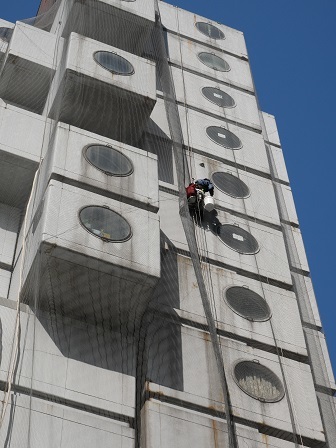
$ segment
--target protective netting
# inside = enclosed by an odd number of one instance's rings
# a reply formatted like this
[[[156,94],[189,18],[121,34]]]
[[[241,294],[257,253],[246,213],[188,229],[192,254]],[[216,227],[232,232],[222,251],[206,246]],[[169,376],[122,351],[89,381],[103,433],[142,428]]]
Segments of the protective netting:
[[[6,447],[139,447],[143,448],[200,447],[250,448],[333,447],[336,429],[333,380],[297,222],[291,207],[290,190],[279,160],[280,147],[264,114],[259,111],[242,34],[161,2],[76,0],[43,1],[37,17],[0,28],[0,171],[0,224],[4,242],[0,267],[0,388],[1,392],[0,445]],[[209,193],[191,207],[185,188],[199,178],[214,183],[214,210]]]

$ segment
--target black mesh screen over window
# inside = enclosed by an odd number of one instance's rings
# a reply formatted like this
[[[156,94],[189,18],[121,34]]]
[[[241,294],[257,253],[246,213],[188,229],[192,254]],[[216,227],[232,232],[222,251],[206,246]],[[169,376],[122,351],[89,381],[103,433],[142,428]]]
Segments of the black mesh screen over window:
[[[249,189],[245,183],[237,177],[230,173],[224,172],[216,172],[212,174],[212,180],[214,184],[218,189],[227,194],[235,198],[244,198],[248,197],[250,193]]]
[[[208,23],[202,22],[197,22],[195,26],[201,33],[213,39],[223,39],[225,38],[224,34],[220,29],[213,25]]]
[[[217,126],[211,126],[206,129],[207,136],[216,143],[226,148],[234,150],[240,149],[242,147],[242,143],[240,139],[234,134],[230,131],[224,128]]]
[[[230,71],[230,66],[225,60],[218,56],[214,54],[205,52],[198,53],[198,57],[202,63],[211,68],[217,71],[225,72]]]
[[[236,313],[245,318],[254,321],[263,321],[268,320],[271,316],[271,312],[269,307],[266,301],[258,294],[248,288],[244,287],[236,286],[232,286],[225,291],[225,297],[226,301],[229,305]]]
[[[256,254],[259,250],[259,246],[257,241],[250,233],[243,229],[237,226],[230,224],[221,224],[217,230],[219,238],[223,241],[222,242],[232,249],[242,254]]]
[[[254,361],[240,361],[234,368],[234,377],[239,387],[246,393],[252,397],[264,402],[275,402],[281,400],[284,395],[284,389],[282,383],[276,374],[274,373],[268,368]]]
[[[203,95],[210,101],[215,104],[221,107],[228,108],[236,107],[235,106],[235,102],[233,98],[229,95],[221,90],[217,88],[209,87],[204,87],[202,90]]]

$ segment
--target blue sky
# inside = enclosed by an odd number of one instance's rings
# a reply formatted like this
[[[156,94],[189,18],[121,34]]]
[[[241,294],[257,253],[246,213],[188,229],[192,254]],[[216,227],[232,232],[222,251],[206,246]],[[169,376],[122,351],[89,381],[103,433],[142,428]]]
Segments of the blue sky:
[[[336,221],[335,192],[335,174],[336,152],[331,133],[335,126],[334,105],[336,101],[335,77],[336,7],[335,0],[245,0],[171,0],[173,4],[240,30],[244,31],[260,103],[263,110],[276,116],[279,130],[312,274],[315,290],[333,364],[336,372],[335,290],[333,281],[336,267],[336,240],[333,227]],[[35,16],[40,0],[13,0],[2,4],[0,14],[2,18],[12,21]]]

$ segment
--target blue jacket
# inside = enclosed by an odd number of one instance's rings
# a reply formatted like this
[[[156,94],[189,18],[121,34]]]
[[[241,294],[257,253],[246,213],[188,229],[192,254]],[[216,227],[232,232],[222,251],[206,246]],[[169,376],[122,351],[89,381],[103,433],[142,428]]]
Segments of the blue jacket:
[[[195,181],[195,184],[201,187],[201,189],[205,192],[209,192],[212,197],[214,191],[214,187],[210,180],[206,178],[202,179],[199,179]]]

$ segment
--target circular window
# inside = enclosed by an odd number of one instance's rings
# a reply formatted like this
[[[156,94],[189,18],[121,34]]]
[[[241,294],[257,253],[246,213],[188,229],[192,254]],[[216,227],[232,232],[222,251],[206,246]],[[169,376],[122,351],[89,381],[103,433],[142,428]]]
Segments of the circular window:
[[[240,139],[234,134],[230,131],[224,128],[217,126],[211,126],[206,129],[206,132],[209,138],[219,145],[223,146],[226,148],[234,150],[240,149],[242,147],[242,143]]]
[[[221,224],[217,229],[218,235],[222,242],[229,247],[234,250],[242,254],[256,254],[259,250],[259,246],[257,241],[250,233],[243,229],[237,226],[230,224]]]
[[[99,51],[94,54],[94,58],[98,64],[112,73],[122,75],[131,75],[134,73],[134,69],[131,63],[124,58],[117,54],[112,52],[104,51]]]
[[[250,193],[249,189],[245,183],[237,177],[230,173],[224,172],[216,172],[212,174],[212,178],[213,182],[218,189],[234,198],[244,198],[248,197]]]
[[[13,33],[13,29],[12,28],[4,27],[0,27],[0,40],[2,40],[6,42],[9,42]]]
[[[237,384],[245,393],[254,398],[266,402],[276,402],[281,400],[284,395],[284,389],[281,381],[276,374],[266,367],[254,361],[241,361],[236,364],[234,368],[234,377]]]
[[[211,68],[217,71],[224,72],[230,71],[230,67],[228,63],[225,60],[214,54],[205,52],[198,53],[198,57],[202,63]]]
[[[197,22],[195,25],[198,30],[203,34],[213,39],[224,39],[225,37],[223,32],[215,26],[211,24],[203,22]]]
[[[203,95],[210,101],[215,104],[221,107],[226,108],[232,108],[236,106],[234,99],[229,95],[221,90],[217,88],[209,87],[204,87],[202,90]]]
[[[108,208],[97,206],[87,206],[80,211],[79,216],[82,225],[92,234],[108,242],[123,242],[129,239],[132,235],[130,226],[126,220],[122,216]]]
[[[233,286],[228,288],[225,292],[225,297],[226,301],[232,310],[241,316],[249,320],[262,322],[270,319],[271,315],[271,311],[265,299],[258,294],[251,290],[245,287]]]
[[[130,175],[133,171],[133,166],[130,160],[124,155],[120,152],[110,147],[101,145],[90,145],[84,149],[84,156],[93,166],[102,171],[107,175],[116,176],[126,176]]]

